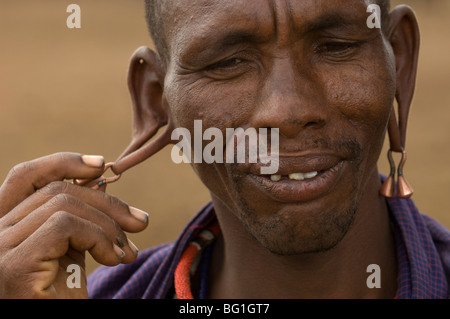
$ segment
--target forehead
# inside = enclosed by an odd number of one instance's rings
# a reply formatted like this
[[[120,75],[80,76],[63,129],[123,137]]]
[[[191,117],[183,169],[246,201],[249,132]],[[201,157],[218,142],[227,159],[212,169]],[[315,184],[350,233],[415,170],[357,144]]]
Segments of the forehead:
[[[309,29],[318,23],[353,24],[358,25],[362,28],[366,27],[366,20],[368,16],[367,5],[377,2],[373,0],[287,0],[283,1],[277,0],[224,0],[172,0],[170,1],[162,1],[166,42],[170,49],[180,49],[193,42],[205,40],[231,31],[249,33],[272,33],[282,26],[289,28],[292,32],[298,34]]]

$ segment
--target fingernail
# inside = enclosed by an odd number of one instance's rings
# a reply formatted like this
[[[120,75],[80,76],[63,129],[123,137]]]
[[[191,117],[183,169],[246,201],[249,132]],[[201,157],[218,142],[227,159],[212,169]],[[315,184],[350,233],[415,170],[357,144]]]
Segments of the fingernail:
[[[119,259],[123,259],[124,255],[125,257],[125,252],[118,246],[115,244],[113,244],[113,248],[116,254],[119,258]]]
[[[128,239],[128,243],[130,247],[130,248],[134,250],[135,254],[138,254],[139,250],[135,245],[130,239]]]
[[[145,212],[139,209],[133,207],[129,207],[129,210],[132,216],[133,216],[140,221],[146,223],[148,222],[148,213]]]
[[[117,236],[119,237],[116,237],[116,240],[119,247],[122,248],[124,247],[124,243],[121,237]]]
[[[104,158],[103,156],[93,155],[84,155],[81,157],[83,162],[88,166],[96,168],[99,168],[103,166],[104,164]]]

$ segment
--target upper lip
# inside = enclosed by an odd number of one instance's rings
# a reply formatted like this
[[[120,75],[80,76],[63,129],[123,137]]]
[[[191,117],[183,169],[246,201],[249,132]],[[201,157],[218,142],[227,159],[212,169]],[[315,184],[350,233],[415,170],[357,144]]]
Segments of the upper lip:
[[[303,152],[300,154],[281,154],[278,156],[279,166],[276,175],[287,175],[293,173],[304,173],[316,171],[318,172],[330,169],[334,167],[343,160],[343,157],[334,153],[322,152]],[[250,164],[250,173],[256,175],[260,175],[261,167],[266,165],[260,163],[253,164]]]

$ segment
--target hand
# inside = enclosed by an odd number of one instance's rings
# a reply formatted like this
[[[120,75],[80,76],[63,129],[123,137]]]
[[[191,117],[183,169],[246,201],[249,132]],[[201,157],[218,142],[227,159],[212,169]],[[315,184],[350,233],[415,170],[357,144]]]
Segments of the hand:
[[[137,209],[130,207],[119,199],[101,191],[75,185],[64,180],[69,179],[91,179],[103,174],[104,160],[99,156],[83,156],[73,153],[57,153],[14,166],[0,188],[0,298],[86,298],[85,252],[88,251],[97,262],[109,266],[135,261],[138,249],[127,238],[124,232],[140,232],[147,226],[147,214]],[[81,288],[69,288],[66,281],[69,274],[66,270],[69,264],[78,264],[81,269]]]

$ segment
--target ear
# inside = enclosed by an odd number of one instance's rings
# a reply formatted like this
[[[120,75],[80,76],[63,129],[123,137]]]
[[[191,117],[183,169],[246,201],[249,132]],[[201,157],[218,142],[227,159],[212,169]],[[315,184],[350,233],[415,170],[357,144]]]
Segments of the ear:
[[[130,144],[126,149],[119,157],[111,168],[115,174],[119,174],[145,160],[166,146],[171,143],[172,124],[169,112],[164,108],[163,101],[164,73],[161,63],[156,53],[147,47],[139,47],[133,54],[130,61],[128,76],[128,86],[132,101],[133,115],[133,121],[132,140]],[[156,134],[160,128],[166,126],[165,130],[152,141],[150,141]]]
[[[399,5],[389,14],[388,38],[390,42],[395,56],[396,68],[396,98],[398,106],[398,115],[399,119],[398,124],[396,118],[394,109],[392,109],[388,128],[391,147],[392,151],[401,152],[406,144],[406,131],[408,118],[415,88],[419,52],[420,42],[420,33],[416,17],[412,9],[405,5]]]

